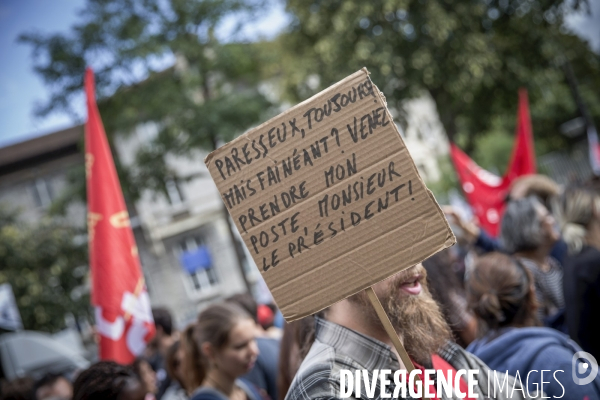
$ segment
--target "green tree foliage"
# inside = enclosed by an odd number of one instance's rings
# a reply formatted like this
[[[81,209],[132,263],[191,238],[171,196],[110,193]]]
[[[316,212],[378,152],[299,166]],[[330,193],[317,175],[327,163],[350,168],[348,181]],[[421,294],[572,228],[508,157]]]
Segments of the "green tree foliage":
[[[449,156],[444,156],[437,161],[441,172],[441,176],[437,181],[431,182],[426,182],[427,186],[433,193],[439,204],[449,204],[449,193],[452,191],[460,191],[461,189],[456,175],[453,168],[451,160]]]
[[[509,136],[514,133],[519,86],[528,88],[537,150],[542,153],[568,145],[567,139],[559,134],[560,124],[579,115],[561,67],[567,59],[571,62],[581,86],[584,97],[597,120],[600,115],[600,58],[590,50],[587,44],[562,28],[564,16],[573,8],[586,8],[586,3],[556,0],[389,0],[374,2],[350,0],[288,0],[287,9],[295,17],[289,32],[281,38],[283,49],[288,51],[286,63],[282,63],[287,92],[293,98],[302,98],[365,66],[370,70],[373,80],[385,94],[390,106],[400,109],[404,100],[428,91],[435,101],[446,132],[470,153],[474,151],[478,137],[497,130],[493,120],[511,121],[504,129]],[[320,85],[310,88],[311,74],[320,77]]]
[[[251,45],[235,42],[235,30],[227,44],[218,39],[215,33],[225,20],[233,21],[251,17],[263,5],[258,2],[238,0],[88,0],[78,23],[65,33],[52,34],[26,33],[19,39],[33,47],[35,69],[51,91],[50,99],[36,110],[42,116],[55,112],[73,113],[72,104],[82,104],[82,80],[86,64],[95,67],[100,112],[108,135],[129,134],[141,123],[155,123],[159,129],[158,135],[143,146],[137,156],[135,169],[120,170],[121,181],[131,201],[144,189],[166,192],[165,181],[190,178],[177,176],[164,159],[169,155],[185,156],[198,149],[213,149],[219,139],[227,141],[259,121],[270,104],[258,89],[259,77],[258,50]]]
[[[55,332],[65,328],[65,316],[70,313],[77,318],[89,316],[89,294],[85,284],[88,269],[87,264],[87,248],[84,243],[75,243],[73,238],[82,237],[82,232],[56,221],[47,220],[33,226],[20,221],[4,209],[0,209],[0,283],[10,283],[12,287],[25,329]]]
[[[475,150],[472,157],[475,158],[481,167],[497,175],[502,176],[507,168],[514,146],[514,135],[509,127],[514,124],[515,118],[514,116],[510,121],[502,121],[498,118],[494,118],[489,131],[477,136],[475,140]]]

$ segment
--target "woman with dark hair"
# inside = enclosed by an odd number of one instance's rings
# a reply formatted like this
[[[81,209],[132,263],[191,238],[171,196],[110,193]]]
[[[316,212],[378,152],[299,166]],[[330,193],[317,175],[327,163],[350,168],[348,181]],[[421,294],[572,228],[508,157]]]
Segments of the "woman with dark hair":
[[[538,304],[538,319],[547,325],[557,324],[554,320],[564,308],[563,283],[563,269],[556,259],[550,256],[553,247],[560,237],[560,233],[553,217],[542,203],[534,196],[508,202],[501,223],[501,239],[505,250],[519,260],[531,273],[534,279],[535,293]]]
[[[517,372],[530,393],[539,389],[544,391],[549,397],[576,399],[600,399],[600,377],[596,376],[595,380],[586,385],[579,385],[574,382],[571,372],[576,366],[572,364],[574,354],[581,350],[568,336],[550,328],[540,327],[536,315],[537,306],[534,286],[533,275],[518,259],[499,253],[490,253],[478,259],[467,281],[467,293],[469,304],[478,319],[480,329],[479,338],[470,344],[467,350],[477,356],[491,368],[515,376]],[[542,375],[546,370],[546,378]]]
[[[111,361],[102,361],[93,365],[79,374],[73,385],[73,400],[144,400],[147,392],[141,380],[130,367],[120,365]]]
[[[191,400],[259,400],[263,398],[256,388],[239,378],[246,373],[254,366],[258,353],[258,349],[255,339],[255,322],[244,310],[233,304],[222,303],[209,306],[199,315],[198,320],[193,329],[193,339],[200,353],[200,361],[197,365],[198,377],[202,379],[200,387],[194,390],[191,396]]]
[[[184,353],[179,340],[176,340],[167,351],[165,362],[165,367],[168,375],[171,381],[171,383],[161,398],[161,400],[187,400],[188,397],[185,388],[185,376],[183,366]]]
[[[145,399],[148,400],[152,400],[156,399],[156,394],[158,391],[156,375],[149,362],[143,357],[138,357],[132,365],[133,370],[142,382],[147,393]]]
[[[569,250],[565,265],[564,289],[566,305],[565,313],[569,335],[574,340],[587,352],[600,360],[600,344],[597,339],[600,332],[600,320],[597,313],[600,308],[600,190],[590,185],[569,188],[563,193],[558,202],[560,221],[564,239],[567,243]]]

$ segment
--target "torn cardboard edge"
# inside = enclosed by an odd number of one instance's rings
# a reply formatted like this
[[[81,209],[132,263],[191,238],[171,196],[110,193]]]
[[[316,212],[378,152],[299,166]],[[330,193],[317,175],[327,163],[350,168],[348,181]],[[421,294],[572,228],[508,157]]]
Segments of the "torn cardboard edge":
[[[384,111],[389,121],[394,125],[389,130],[381,133],[387,139],[373,139],[367,144],[358,144],[356,149],[352,148],[359,155],[368,155],[373,152],[377,152],[377,140],[387,140],[390,144],[396,140],[399,142],[398,150],[407,149],[389,110],[387,104],[385,97],[379,89],[371,80],[367,68],[363,68],[344,79],[316,94],[310,98],[294,106],[254,128],[216,150],[212,152],[206,157],[205,162],[215,181],[218,175],[213,174],[213,168],[211,168],[211,164],[215,155],[220,156],[221,153],[227,154],[230,148],[237,145],[245,140],[250,141],[249,136],[261,130],[265,131],[276,120],[284,120],[286,116],[292,115],[298,117],[307,109],[314,105],[320,106],[322,100],[326,98],[325,93],[329,94],[336,93],[335,89],[344,87],[344,91],[349,88],[344,86],[358,80],[363,75],[370,82],[373,88],[373,94],[384,106]],[[281,305],[281,309],[287,321],[292,321],[317,312],[332,305],[369,287],[378,282],[386,279],[401,271],[409,268],[413,265],[404,265],[392,270],[390,269],[389,274],[384,270],[378,269],[378,278],[374,280],[369,274],[364,274],[364,285],[358,280],[351,281],[353,289],[349,292],[343,292],[338,295],[330,296],[330,292],[326,297],[328,301],[317,306],[303,307],[297,306],[297,302],[308,301],[305,299],[314,297],[311,293],[310,287],[308,287],[304,295],[295,297],[293,302],[288,293],[285,303],[280,304],[280,298],[274,294],[275,298],[275,302]],[[427,255],[424,259],[454,244],[456,240],[444,215],[433,195],[427,188],[419,174],[413,159],[407,150],[409,163],[407,162],[410,172],[408,176],[412,179],[417,179],[419,183],[426,192],[428,201],[426,206],[430,217],[433,210],[442,219],[444,226],[438,221],[434,221],[432,234],[437,234],[437,246],[427,246]],[[339,114],[338,120],[359,116],[369,107],[365,104],[352,111],[345,111]],[[239,228],[236,217],[245,207],[254,206],[251,200],[240,209],[228,210],[237,226]],[[224,178],[217,186],[223,201],[225,201],[222,189],[231,184],[232,180],[226,183]],[[268,156],[266,159],[260,160],[255,164],[257,170],[264,167],[265,163],[274,161]],[[376,244],[378,240],[378,236],[374,236],[360,246],[368,247],[367,244],[372,243]],[[339,290],[343,287],[341,286],[338,279],[331,282],[331,287],[335,290]],[[254,167],[248,169],[242,176],[246,178],[256,171]],[[354,237],[357,232],[347,233],[350,231],[344,231],[344,234],[349,234],[348,241],[356,240]],[[316,170],[307,174],[310,176],[314,175],[313,180],[308,182],[318,182]],[[324,122],[320,129],[329,129],[333,122]],[[318,129],[309,133],[310,140],[314,140],[317,134]],[[327,251],[326,249],[317,247],[313,248],[309,248],[308,251]],[[254,259],[260,270],[260,264],[257,260],[257,256],[248,248]],[[290,307],[303,309],[299,312],[291,311]],[[245,245],[249,247],[248,238],[244,237]],[[447,233],[444,240],[439,236],[444,232]],[[263,275],[267,273],[273,273],[274,269],[267,272],[261,272]],[[279,270],[282,276],[286,273],[285,270]],[[279,159],[279,154],[275,153],[276,155],[270,155]],[[344,262],[342,255],[338,263]],[[386,273],[386,277],[380,278],[382,273]],[[336,156],[331,156],[333,161],[337,160]],[[287,183],[295,182],[294,178]],[[397,229],[402,225],[398,225],[393,229]],[[309,277],[314,281],[314,275]],[[434,209],[430,207],[432,201]],[[292,210],[294,206],[285,211]],[[398,253],[405,250],[401,248]],[[393,214],[389,218],[395,218]],[[333,265],[339,269],[339,265]],[[388,135],[395,135],[395,138]],[[297,275],[292,275],[296,279]],[[274,291],[277,287],[272,287]],[[361,229],[359,226],[355,229]],[[361,286],[356,288],[357,284]],[[406,209],[410,210],[411,206]]]
[[[363,291],[381,282],[391,278],[395,275],[410,268],[420,263],[416,263],[397,270],[390,275],[382,279],[371,282],[363,288],[356,290],[349,294],[344,297],[337,300],[328,305],[312,310],[302,313],[292,315],[288,316],[284,316],[286,322],[292,322],[318,313],[337,303],[357,294],[358,293]],[[439,249],[436,250],[424,259],[423,261],[444,250],[456,244],[456,239],[453,234],[448,236],[446,240]]]
[[[218,151],[222,151],[233,145],[244,136],[246,136],[269,125],[273,119],[283,117],[294,112],[315,100],[325,91],[339,87],[343,85],[347,79],[350,79],[362,72],[366,74],[367,77],[370,77],[370,73],[365,66],[358,71],[315,94],[309,98],[291,107],[279,114],[256,127],[250,129],[217,149],[214,150],[204,158],[204,162],[208,168],[209,167],[216,152]],[[387,111],[387,103],[384,102],[385,107]],[[378,88],[377,90],[378,94],[380,93]],[[385,101],[385,97],[383,97],[384,101]]]
[[[410,155],[410,161],[419,179],[423,184],[429,197],[437,209],[437,213],[441,216],[447,230],[448,234],[444,242],[441,247],[434,251],[428,256],[424,260],[429,258],[441,251],[446,249],[456,244],[456,239],[446,218],[434,195],[425,185],[419,173],[413,158]],[[399,273],[417,264],[414,264],[397,270],[389,276],[371,283],[337,300],[326,306],[297,315],[285,316],[285,321],[290,322],[301,319],[307,316],[315,314],[341,301],[375,285],[380,282],[386,280]],[[394,130],[397,135],[397,139],[402,143],[402,146],[406,148],[404,141],[400,134],[393,118],[387,106],[387,102],[384,95],[373,82],[376,94],[385,106],[385,111],[388,115],[389,120],[394,122]],[[361,72],[365,72],[370,81],[370,74],[364,66],[362,69],[344,79],[336,84],[337,86],[346,80]],[[320,94],[321,92],[313,96],[308,100],[298,105],[306,103]]]

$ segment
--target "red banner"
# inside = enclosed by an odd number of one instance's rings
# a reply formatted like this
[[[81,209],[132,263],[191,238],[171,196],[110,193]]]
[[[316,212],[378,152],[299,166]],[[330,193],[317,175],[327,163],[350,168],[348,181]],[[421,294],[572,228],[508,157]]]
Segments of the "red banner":
[[[95,310],[96,328],[100,336],[100,360],[112,360],[124,364],[130,364],[142,352],[155,331],[148,294],[146,290],[134,238],[120,185],[104,129],[95,100],[95,88],[93,71],[88,67],[85,77],[85,86],[87,101],[88,118],[85,128],[85,160],[88,213],[87,217],[92,288],[92,304]]]
[[[479,221],[480,226],[490,234],[494,236],[498,235],[499,225],[504,209],[504,202],[513,180],[519,176],[536,173],[535,158],[532,129],[529,111],[527,92],[524,88],[519,93],[519,104],[516,133],[516,139],[511,158],[506,174],[501,178],[481,168],[454,144],[451,144],[451,157],[455,166],[461,185],[466,197]]]

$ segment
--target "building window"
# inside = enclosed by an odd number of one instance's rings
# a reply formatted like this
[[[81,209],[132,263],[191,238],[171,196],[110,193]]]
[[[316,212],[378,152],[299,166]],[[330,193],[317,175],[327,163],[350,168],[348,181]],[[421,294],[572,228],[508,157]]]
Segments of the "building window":
[[[182,204],[184,200],[184,196],[178,182],[172,179],[168,179],[165,184],[168,198],[170,205],[177,206]]]
[[[53,197],[53,193],[51,185],[50,180],[46,178],[37,178],[33,183],[32,188],[34,200],[37,207],[47,208],[52,203]]]
[[[180,241],[175,247],[175,254],[178,259],[183,270],[188,280],[190,287],[195,291],[203,291],[218,285],[219,280],[213,265],[211,256],[208,248],[203,242],[202,237],[190,236]]]

